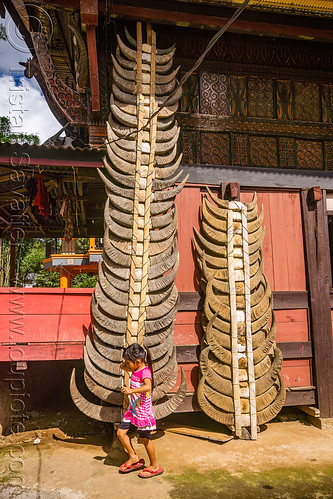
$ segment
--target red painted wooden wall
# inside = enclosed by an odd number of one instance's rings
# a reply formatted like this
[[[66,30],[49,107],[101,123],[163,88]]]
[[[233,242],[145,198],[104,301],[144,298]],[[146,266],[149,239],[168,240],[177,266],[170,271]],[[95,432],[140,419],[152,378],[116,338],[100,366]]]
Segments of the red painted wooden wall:
[[[90,322],[90,305],[91,289],[60,289],[54,288],[44,289],[38,288],[18,290],[14,293],[5,288],[0,289],[0,361],[11,360],[53,360],[82,358],[82,348],[85,334]],[[263,252],[264,251],[265,272],[273,291],[306,291],[306,285],[300,200],[298,192],[257,190],[259,207],[262,203],[265,211],[264,224],[266,228]],[[186,186],[176,200],[179,214],[179,242],[180,264],[176,284],[180,292],[199,291],[199,276],[192,247],[193,226],[199,227],[199,212],[205,189],[199,186]],[[307,313],[306,309],[276,310],[277,328],[277,342],[310,341]],[[175,345],[199,345],[201,337],[201,321],[200,312],[190,311],[179,311],[176,317],[175,328]],[[307,386],[312,384],[310,359],[288,359],[283,362],[282,374],[287,386]],[[198,382],[198,364],[183,364],[188,381],[188,392],[194,391]],[[247,190],[241,193],[241,200],[246,203],[252,199],[253,192]]]

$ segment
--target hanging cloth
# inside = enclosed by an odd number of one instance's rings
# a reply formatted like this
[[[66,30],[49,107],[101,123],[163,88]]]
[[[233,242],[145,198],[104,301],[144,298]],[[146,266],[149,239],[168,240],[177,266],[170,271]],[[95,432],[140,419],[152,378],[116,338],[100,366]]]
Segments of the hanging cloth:
[[[38,177],[38,185],[37,194],[34,203],[34,205],[38,206],[40,212],[45,218],[49,218],[50,212],[50,205],[49,196],[43,180],[42,174],[40,173]]]

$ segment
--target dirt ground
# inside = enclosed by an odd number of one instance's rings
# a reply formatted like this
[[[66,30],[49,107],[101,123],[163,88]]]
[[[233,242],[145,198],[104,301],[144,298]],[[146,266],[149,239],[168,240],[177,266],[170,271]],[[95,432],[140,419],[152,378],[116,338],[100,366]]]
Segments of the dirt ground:
[[[31,417],[25,424],[27,431],[3,438],[0,447],[0,498],[19,497],[26,499],[83,498],[141,499],[158,498],[266,498],[276,497],[295,498],[333,498],[333,429],[321,430],[309,424],[303,414],[295,409],[286,409],[272,422],[266,425],[256,441],[230,439],[229,429],[217,424],[201,413],[173,415],[158,424],[162,428],[153,435],[159,463],[165,470],[163,475],[146,480],[137,477],[137,471],[124,476],[118,473],[118,468],[126,459],[126,454],[116,445],[111,445],[112,435],[111,426],[90,420],[73,408],[50,408],[41,412],[32,411]],[[218,437],[227,443],[209,441],[173,433],[167,430],[178,425],[200,428],[219,433]],[[133,443],[140,457],[145,457],[144,447],[134,438]]]

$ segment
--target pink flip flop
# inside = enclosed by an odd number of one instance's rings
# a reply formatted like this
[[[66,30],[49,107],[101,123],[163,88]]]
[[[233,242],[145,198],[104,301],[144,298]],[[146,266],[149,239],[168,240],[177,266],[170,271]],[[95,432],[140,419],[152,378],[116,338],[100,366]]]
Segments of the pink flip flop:
[[[132,464],[128,464],[128,462],[126,462],[120,466],[119,471],[121,473],[127,473],[144,468],[144,463],[145,465],[144,459],[140,459],[137,463]]]
[[[162,474],[165,471],[161,468],[159,468],[156,470],[155,471],[150,469],[144,468],[138,475],[139,477],[144,479],[149,478],[151,478],[158,475]],[[143,476],[142,473],[144,472],[148,472],[151,474],[147,476]]]

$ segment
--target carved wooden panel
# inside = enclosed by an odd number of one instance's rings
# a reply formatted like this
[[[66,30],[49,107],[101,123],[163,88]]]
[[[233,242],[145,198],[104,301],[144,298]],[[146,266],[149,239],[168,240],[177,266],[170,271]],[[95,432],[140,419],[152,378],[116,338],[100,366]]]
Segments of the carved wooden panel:
[[[272,119],[274,116],[273,89],[273,82],[274,81],[260,78],[248,78],[248,116],[252,117],[263,118],[268,118]]]
[[[287,80],[276,80],[276,90],[277,112],[277,118],[285,120],[293,120],[293,86],[291,81]]]
[[[244,134],[240,134],[234,133],[232,136],[232,165],[239,166],[248,166],[248,136]]]
[[[285,137],[279,137],[279,150],[280,168],[293,168],[296,166],[295,157],[295,141],[293,138]]]
[[[229,85],[229,93],[230,113],[235,116],[247,116],[247,91],[246,78],[242,77],[232,76],[231,75]]]
[[[222,74],[210,73],[205,72],[201,74],[200,88],[201,98],[201,112],[204,114],[210,114],[222,116],[226,116],[229,114],[227,97],[228,77]]]
[[[321,88],[321,95],[322,117],[322,121],[327,123],[328,122],[333,122],[333,85],[322,85]]]
[[[272,137],[256,136],[250,136],[250,160],[251,166],[278,167],[277,146],[277,142],[276,138]]]
[[[325,169],[328,170],[333,170],[333,141],[325,141],[324,144],[324,151],[325,165]]]
[[[183,129],[181,135],[181,141],[180,148],[183,153],[183,157],[182,162],[189,165],[194,164],[199,164],[199,140],[200,142],[199,132],[190,130]]]
[[[307,82],[295,82],[295,119],[302,121],[314,121],[316,122],[320,121],[320,113],[319,90],[319,85],[315,83]]]
[[[323,169],[323,156],[322,143],[315,141],[297,140],[297,167],[305,169]]]
[[[183,92],[179,107],[179,111],[184,112],[195,113],[199,113],[199,90],[198,75],[197,73],[193,73],[186,82],[183,86]],[[186,73],[182,72],[181,77]]]
[[[230,165],[230,139],[228,134],[216,133],[201,133],[201,164],[209,164]]]

